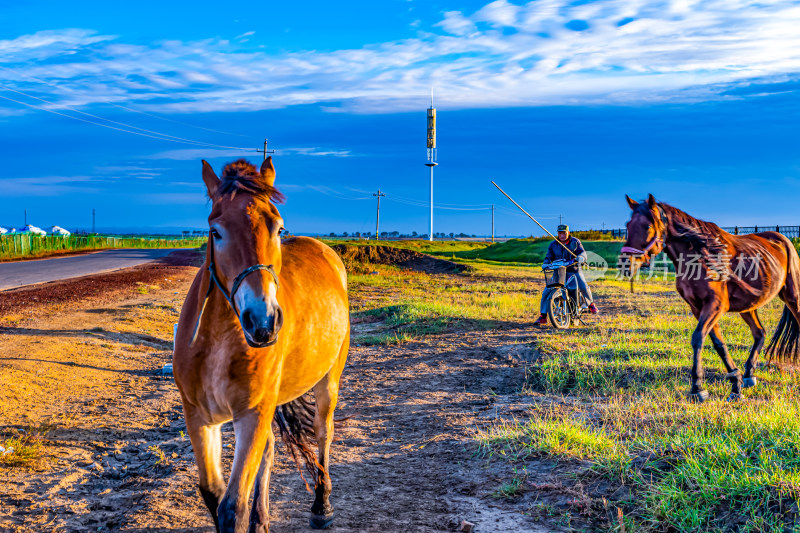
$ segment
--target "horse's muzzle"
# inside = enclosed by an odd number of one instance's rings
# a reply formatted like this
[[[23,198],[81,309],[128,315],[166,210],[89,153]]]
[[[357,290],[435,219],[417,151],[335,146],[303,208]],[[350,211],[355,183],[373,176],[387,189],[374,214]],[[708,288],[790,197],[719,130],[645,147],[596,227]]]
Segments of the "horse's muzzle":
[[[241,323],[247,343],[252,347],[259,348],[266,347],[274,345],[277,341],[278,334],[283,324],[283,315],[280,307],[276,307],[272,313],[263,312],[259,313],[247,308],[242,314],[241,319]]]

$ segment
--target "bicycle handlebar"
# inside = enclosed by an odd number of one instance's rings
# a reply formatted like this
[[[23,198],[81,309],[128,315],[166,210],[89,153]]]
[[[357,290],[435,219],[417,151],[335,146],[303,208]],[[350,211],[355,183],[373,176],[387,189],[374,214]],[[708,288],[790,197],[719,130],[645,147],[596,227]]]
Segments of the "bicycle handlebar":
[[[567,267],[577,265],[580,269],[581,263],[574,260],[565,261],[561,260],[557,260],[551,263],[545,263],[541,266],[543,270],[551,270],[560,267]]]

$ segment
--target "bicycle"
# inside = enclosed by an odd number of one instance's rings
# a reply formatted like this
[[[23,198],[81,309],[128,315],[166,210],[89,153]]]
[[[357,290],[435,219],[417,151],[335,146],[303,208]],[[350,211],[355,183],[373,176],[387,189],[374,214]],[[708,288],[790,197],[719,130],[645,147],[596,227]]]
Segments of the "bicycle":
[[[579,288],[576,275],[571,273],[567,278],[567,267],[577,264],[578,269],[582,267],[580,262],[558,260],[542,266],[545,277],[546,290],[542,297],[549,300],[546,305],[548,319],[553,326],[558,329],[568,329],[573,322],[579,322],[584,325],[588,325],[581,316],[588,311],[588,306]],[[547,289],[551,289],[548,294]]]

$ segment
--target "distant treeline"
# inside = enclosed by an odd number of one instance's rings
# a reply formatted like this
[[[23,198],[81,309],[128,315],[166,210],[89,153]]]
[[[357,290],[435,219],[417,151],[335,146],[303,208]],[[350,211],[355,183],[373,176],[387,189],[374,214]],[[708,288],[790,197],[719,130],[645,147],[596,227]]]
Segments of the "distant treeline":
[[[380,233],[380,238],[385,240],[392,239],[417,239],[424,240],[428,239],[429,234],[419,234],[415,231],[408,234],[395,231],[384,231]],[[357,231],[352,233],[346,232],[339,233],[331,232],[324,237],[331,238],[355,238],[374,239],[376,235],[372,232],[363,232]],[[448,233],[440,232],[434,232],[434,238],[439,239],[473,238],[477,238],[476,234],[456,233],[452,232]]]
[[[18,234],[14,235],[0,235],[0,260],[19,259],[49,255],[73,251],[96,249],[129,248],[197,248],[206,242],[206,237],[191,237],[187,238],[158,236],[154,237],[147,236],[125,237],[97,235],[98,234],[80,235],[72,234],[68,236],[40,236],[32,234]]]
[[[582,240],[620,240],[619,234],[610,233],[609,231],[595,230],[579,230],[572,233],[573,235]],[[428,240],[428,233],[420,234],[414,231],[410,233],[401,233],[397,231],[381,231],[380,238],[385,240],[396,239],[413,239]],[[320,237],[336,239],[374,239],[376,235],[372,232],[346,232],[338,233],[332,232]],[[434,239],[470,239],[482,238],[491,239],[491,236],[452,232],[448,233],[442,232],[434,232]],[[549,235],[541,237],[529,237],[529,239],[550,239]]]

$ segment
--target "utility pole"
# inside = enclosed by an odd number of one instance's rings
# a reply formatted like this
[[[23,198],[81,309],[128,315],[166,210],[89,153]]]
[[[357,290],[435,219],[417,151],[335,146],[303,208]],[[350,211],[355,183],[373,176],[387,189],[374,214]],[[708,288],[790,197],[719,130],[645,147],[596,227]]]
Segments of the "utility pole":
[[[27,226],[27,209],[25,209],[24,212],[24,226]]]
[[[276,150],[268,150],[268,139],[266,138],[265,137],[264,142],[263,149],[257,149],[256,151],[259,153],[263,153],[263,159],[265,162],[269,154],[274,154]]]
[[[563,215],[560,214],[559,217],[559,225],[562,225],[563,223]]]
[[[493,203],[491,208],[492,214],[492,223],[491,242],[494,243],[495,241],[495,207]]]
[[[96,213],[95,209],[92,209],[92,232],[93,234],[96,233],[95,218]]]
[[[378,189],[377,193],[373,193],[373,197],[377,197],[377,202],[376,225],[376,241],[379,240],[379,224],[380,202],[380,198],[387,196]]]
[[[433,106],[433,89],[431,89],[431,105],[427,111],[427,161],[424,165],[429,167],[430,171],[430,226],[429,241],[434,241],[433,220],[433,168],[438,165],[437,161],[436,136],[436,110]]]

